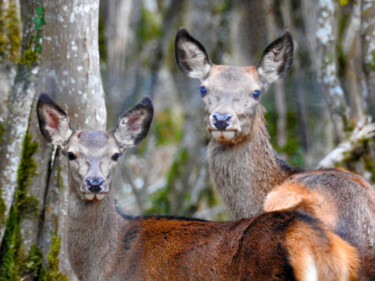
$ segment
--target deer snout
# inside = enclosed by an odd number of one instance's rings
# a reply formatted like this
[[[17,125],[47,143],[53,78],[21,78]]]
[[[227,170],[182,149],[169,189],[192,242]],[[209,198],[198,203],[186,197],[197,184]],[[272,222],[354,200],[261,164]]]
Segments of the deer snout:
[[[107,190],[106,189],[106,182],[104,178],[100,177],[87,177],[85,181],[85,189],[90,192],[89,193],[85,193],[84,195],[87,200],[94,200],[95,198],[98,200],[102,200],[104,197]]]
[[[89,177],[84,181],[86,182],[87,190],[91,191],[93,193],[98,193],[103,190],[103,185],[105,182],[104,178],[100,177]]]
[[[219,130],[221,131],[226,129],[231,123],[232,115],[227,113],[226,114],[214,113],[212,116],[211,121],[213,126]]]

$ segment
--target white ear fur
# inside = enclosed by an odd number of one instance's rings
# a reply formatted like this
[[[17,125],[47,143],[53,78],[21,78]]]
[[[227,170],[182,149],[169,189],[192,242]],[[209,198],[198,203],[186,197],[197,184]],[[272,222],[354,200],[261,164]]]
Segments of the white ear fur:
[[[202,80],[206,77],[209,72],[211,68],[211,64],[207,63],[205,54],[194,44],[190,42],[185,42],[181,44],[181,48],[185,54],[185,59],[181,60],[181,63],[184,63],[188,65],[191,71],[187,71],[187,75],[192,78],[196,78]]]
[[[70,137],[73,131],[70,129],[69,120],[68,116],[65,116],[61,114],[57,111],[50,107],[46,105],[45,104],[44,108],[46,119],[46,124],[45,128],[48,132],[51,138],[52,142],[52,144],[56,145],[61,146],[66,143],[66,142]]]
[[[202,44],[191,36],[185,29],[181,28],[178,32],[176,37],[175,44],[175,50],[176,60],[179,67],[186,75],[192,78],[196,78],[202,81],[206,78],[212,66],[212,64]]]
[[[146,97],[141,102],[131,109],[125,111],[123,115],[119,117],[116,127],[113,131],[113,134],[121,150],[137,145],[147,134],[151,124],[153,116],[153,109],[152,102],[150,98]]]
[[[265,50],[261,58],[259,63],[258,70],[259,76],[263,87],[266,88],[272,83],[286,76],[290,69],[292,64],[293,56],[293,42],[290,33],[286,32],[283,36],[277,39],[268,46]]]
[[[66,143],[69,139],[73,132],[70,127],[69,118],[67,114],[57,105],[53,101],[49,96],[45,94],[41,94],[38,101],[37,108],[37,112],[40,130],[45,139],[55,145],[57,145],[62,149]]]

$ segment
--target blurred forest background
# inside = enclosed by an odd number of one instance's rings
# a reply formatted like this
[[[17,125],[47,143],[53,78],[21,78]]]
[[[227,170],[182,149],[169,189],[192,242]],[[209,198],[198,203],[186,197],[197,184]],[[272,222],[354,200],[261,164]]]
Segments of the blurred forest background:
[[[66,160],[40,136],[33,105],[41,92],[47,92],[63,108],[68,111],[75,128],[111,129],[123,110],[134,105],[145,95],[152,97],[155,108],[154,120],[147,138],[140,146],[127,152],[121,159],[114,179],[119,209],[128,214],[137,215],[167,214],[215,220],[232,219],[210,182],[206,160],[206,148],[209,138],[203,124],[203,110],[199,90],[199,82],[184,76],[176,66],[173,47],[176,33],[181,25],[203,44],[215,64],[256,65],[265,47],[289,29],[296,45],[292,71],[284,80],[273,85],[261,101],[267,110],[266,119],[274,148],[293,165],[308,168],[341,166],[359,173],[371,182],[375,183],[374,127],[370,124],[375,116],[375,0],[239,0],[235,1],[223,0],[208,1],[190,0],[108,0],[47,1],[39,0],[0,0],[0,129],[1,134],[0,159],[0,280],[62,280],[75,278],[67,262],[65,241],[67,200]]]

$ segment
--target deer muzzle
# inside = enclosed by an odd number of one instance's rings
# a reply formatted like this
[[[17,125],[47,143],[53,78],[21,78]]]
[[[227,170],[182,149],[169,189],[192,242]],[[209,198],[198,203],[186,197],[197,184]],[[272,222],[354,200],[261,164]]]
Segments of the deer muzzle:
[[[218,141],[228,142],[235,138],[239,130],[235,124],[234,119],[236,118],[231,114],[227,113],[223,114],[216,112],[212,114],[211,113],[210,119],[211,127],[210,125],[209,132],[210,132],[212,137]]]
[[[107,185],[105,179],[101,177],[87,177],[85,181],[85,191],[84,195],[87,200],[91,201],[95,199],[100,201],[101,200],[105,197],[105,195],[108,191]]]

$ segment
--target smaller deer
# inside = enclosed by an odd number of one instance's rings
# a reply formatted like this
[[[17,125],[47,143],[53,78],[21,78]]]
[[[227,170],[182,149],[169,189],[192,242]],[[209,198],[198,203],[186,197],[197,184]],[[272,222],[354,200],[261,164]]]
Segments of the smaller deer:
[[[175,42],[175,53],[178,66],[188,77],[200,79],[201,85],[200,90],[204,106],[204,121],[207,131],[212,135],[208,147],[207,154],[211,177],[216,185],[224,201],[236,218],[253,217],[264,211],[287,210],[298,210],[310,213],[320,219],[334,232],[359,249],[362,262],[360,273],[361,280],[375,280],[375,192],[372,186],[358,175],[340,169],[304,171],[294,168],[280,158],[271,145],[263,116],[265,110],[260,103],[261,97],[270,84],[286,76],[292,66],[293,50],[292,36],[287,32],[273,42],[265,49],[257,66],[243,67],[216,65],[212,63],[203,45],[189,34],[185,29],[181,28],[177,34]]]
[[[359,263],[356,249],[330,231],[316,218],[296,212],[273,212],[263,214],[254,219],[244,219],[233,222],[209,222],[191,219],[180,219],[165,217],[154,217],[134,218],[120,215],[116,210],[111,182],[117,159],[126,148],[136,145],[145,137],[149,129],[153,114],[151,99],[146,98],[134,107],[126,111],[118,120],[116,128],[111,131],[71,130],[68,115],[46,95],[42,94],[39,98],[37,108],[40,130],[46,140],[58,146],[69,161],[69,188],[70,192],[68,216],[68,252],[71,265],[80,280],[231,280],[326,280],[355,280]]]

